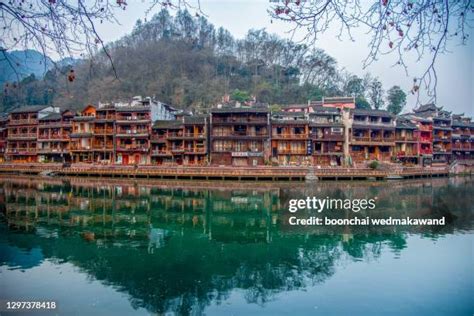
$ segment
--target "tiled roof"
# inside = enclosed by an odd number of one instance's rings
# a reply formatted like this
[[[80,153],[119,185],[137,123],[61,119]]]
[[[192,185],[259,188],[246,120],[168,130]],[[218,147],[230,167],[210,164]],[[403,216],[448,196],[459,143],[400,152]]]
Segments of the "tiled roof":
[[[211,113],[270,113],[269,109],[265,108],[257,108],[243,107],[237,108],[226,107],[222,108],[217,108],[211,109]]]
[[[305,117],[305,113],[303,112],[292,112],[280,111],[278,112],[272,112],[272,117]]]
[[[314,106],[316,107],[313,107],[314,112],[312,113],[310,113],[310,115],[325,114],[335,115],[336,114],[340,114],[340,110],[338,108],[332,107]]]
[[[195,116],[185,116],[184,119],[184,124],[205,124],[207,116],[201,115],[197,115]]]
[[[353,111],[354,115],[362,115],[373,116],[388,117],[392,117],[395,116],[391,113],[385,110],[365,109],[355,109],[351,111]]]
[[[12,110],[11,113],[27,113],[38,112],[50,106],[46,105],[34,105],[32,106],[24,106],[17,109]]]
[[[472,123],[469,123],[457,120],[454,120],[452,123],[452,127],[470,127]]]
[[[39,119],[39,120],[44,121],[60,120],[62,117],[63,116],[59,113],[52,113],[48,114],[48,115],[44,117]]]
[[[72,119],[75,121],[87,121],[94,120],[95,118],[95,116],[76,116]]]
[[[436,111],[441,109],[443,107],[436,107],[436,105],[432,103],[429,104],[421,105],[417,108],[412,110],[416,113],[424,112],[429,111],[431,111],[436,112]]]
[[[171,128],[175,129],[177,128],[181,128],[183,124],[183,122],[178,120],[158,120],[154,122],[153,128]]]
[[[324,103],[322,104],[327,104],[344,103],[355,103],[355,99],[352,97],[324,97],[322,102]]]
[[[396,128],[403,129],[415,129],[417,128],[416,124],[413,123],[408,120],[401,119],[397,119],[396,122]]]
[[[119,112],[146,112],[150,111],[150,107],[144,106],[126,106],[122,107],[116,107],[116,111]]]

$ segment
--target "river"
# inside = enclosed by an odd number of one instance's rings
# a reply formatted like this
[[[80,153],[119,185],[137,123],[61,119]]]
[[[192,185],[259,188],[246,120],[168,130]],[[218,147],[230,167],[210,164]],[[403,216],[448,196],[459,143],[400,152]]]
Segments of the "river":
[[[148,315],[153,314],[202,315],[472,315],[474,311],[474,257],[473,253],[474,219],[474,178],[450,178],[377,182],[263,183],[247,182],[239,183],[225,182],[116,180],[72,178],[67,179],[28,177],[2,177],[0,181],[0,299],[55,301],[60,315]],[[308,196],[377,200],[375,210],[357,212],[357,216],[385,217],[446,218],[445,226],[289,226],[288,200]],[[344,218],[354,216],[351,211],[332,213],[331,217]]]

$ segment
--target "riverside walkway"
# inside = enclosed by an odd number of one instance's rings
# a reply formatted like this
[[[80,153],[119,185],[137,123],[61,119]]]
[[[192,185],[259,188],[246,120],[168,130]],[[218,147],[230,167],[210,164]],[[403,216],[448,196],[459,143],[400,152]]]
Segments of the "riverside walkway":
[[[309,178],[320,180],[375,180],[434,177],[449,176],[449,169],[445,167],[430,168],[412,167],[400,167],[376,170],[368,168],[344,168],[340,167],[328,168],[306,167],[272,167],[268,166],[252,167],[208,166],[193,167],[189,166],[138,166],[104,165],[74,164],[65,168],[60,164],[0,164],[0,173],[20,174],[95,177],[137,178],[179,179],[200,180],[231,180],[278,181],[303,181]]]

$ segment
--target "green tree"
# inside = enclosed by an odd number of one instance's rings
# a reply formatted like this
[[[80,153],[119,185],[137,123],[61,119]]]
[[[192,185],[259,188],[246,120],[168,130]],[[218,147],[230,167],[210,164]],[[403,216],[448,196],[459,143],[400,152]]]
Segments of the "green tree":
[[[363,79],[362,79],[355,75],[351,75],[348,79],[346,83],[344,88],[344,92],[348,95],[358,98],[360,97],[363,98],[364,94],[364,90]]]
[[[387,110],[393,114],[396,115],[402,112],[403,109],[406,103],[406,93],[398,86],[394,86],[388,90],[387,95],[387,99],[388,103]]]
[[[368,92],[371,105],[374,109],[381,109],[384,105],[383,97],[384,93],[382,86],[382,83],[377,79],[379,78],[374,78],[369,84],[369,92]]]
[[[238,89],[237,89],[235,90],[234,90],[231,96],[231,99],[235,101],[241,102],[245,102],[250,100],[251,98],[248,92],[246,91],[242,91]]]
[[[371,107],[368,101],[363,97],[357,97],[355,101],[355,105],[357,109],[371,109]]]

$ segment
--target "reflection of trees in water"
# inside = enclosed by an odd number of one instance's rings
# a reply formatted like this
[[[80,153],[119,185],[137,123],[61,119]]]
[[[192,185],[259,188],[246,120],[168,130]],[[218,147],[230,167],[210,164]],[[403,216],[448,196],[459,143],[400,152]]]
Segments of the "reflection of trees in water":
[[[355,260],[376,260],[386,248],[398,254],[406,247],[406,233],[417,232],[437,236],[442,233],[449,233],[472,222],[472,181],[447,186],[445,181],[370,184],[326,183],[300,191],[298,187],[267,191],[238,192],[191,189],[160,189],[127,185],[98,187],[68,186],[31,181],[25,183],[12,181],[3,183],[2,198],[5,202],[6,221],[10,228],[33,227],[36,234],[1,232],[2,244],[27,250],[40,249],[44,258],[71,262],[92,277],[129,294],[132,307],[144,307],[153,312],[175,311],[180,314],[200,314],[209,304],[226,301],[233,289],[241,289],[248,302],[263,305],[279,293],[301,289],[307,286],[323,282],[336,273],[336,263]],[[286,199],[312,195],[321,196],[360,198],[378,196],[376,215],[402,215],[434,217],[438,212],[455,216],[452,224],[437,231],[433,228],[333,227],[313,227],[306,229],[289,228],[285,225]],[[3,262],[14,266],[14,258]]]

